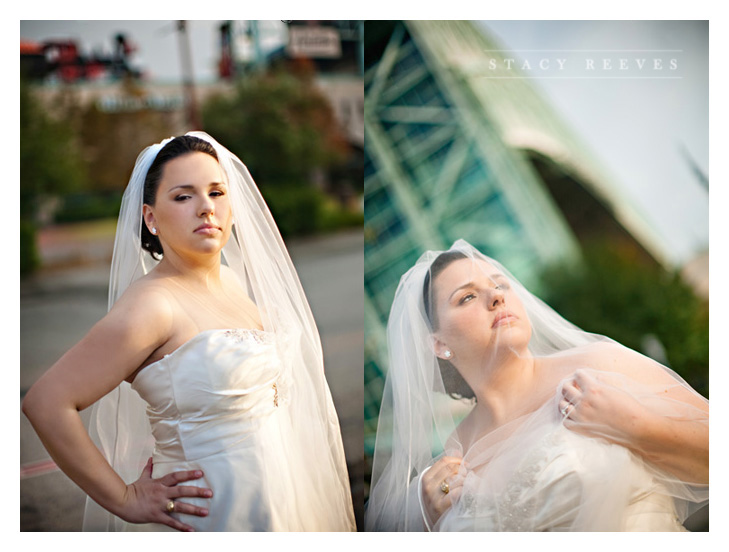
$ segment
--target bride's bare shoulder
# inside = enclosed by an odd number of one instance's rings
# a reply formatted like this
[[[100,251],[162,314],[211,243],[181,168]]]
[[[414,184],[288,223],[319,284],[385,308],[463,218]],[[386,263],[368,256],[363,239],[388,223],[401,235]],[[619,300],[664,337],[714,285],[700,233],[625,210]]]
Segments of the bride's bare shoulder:
[[[619,374],[638,382],[651,383],[662,381],[673,381],[663,365],[640,353],[613,341],[606,340],[582,346],[560,355],[555,356],[553,360],[570,369],[588,369]]]
[[[544,357],[539,359],[539,365],[544,375],[548,374],[555,378],[559,379],[572,376],[577,369],[589,369],[603,371],[613,371],[615,366],[620,366],[626,357],[626,353],[630,350],[615,342],[607,340],[583,345]]]
[[[111,315],[121,315],[138,323],[150,323],[158,325],[162,324],[166,325],[171,323],[175,310],[175,302],[173,294],[163,280],[150,275],[146,275],[132,283],[115,303],[109,313]]]
[[[598,361],[598,362],[622,356],[626,354],[630,350],[619,344],[613,341],[607,340],[585,344],[550,356],[548,357],[556,360],[563,359],[571,359],[577,361],[581,360]]]

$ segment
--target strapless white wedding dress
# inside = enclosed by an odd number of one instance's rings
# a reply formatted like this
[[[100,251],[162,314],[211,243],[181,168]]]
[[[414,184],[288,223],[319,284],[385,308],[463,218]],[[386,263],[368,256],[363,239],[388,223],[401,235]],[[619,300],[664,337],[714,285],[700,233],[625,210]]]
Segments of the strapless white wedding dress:
[[[131,385],[148,404],[147,413],[156,443],[153,458],[153,477],[157,478],[174,471],[200,469],[205,473],[202,479],[182,484],[212,488],[213,499],[184,498],[179,500],[209,508],[208,517],[172,514],[199,531],[282,531],[343,530],[330,525],[336,517],[312,508],[306,497],[306,466],[302,466],[297,451],[291,449],[293,425],[286,412],[291,382],[284,381],[276,353],[275,334],[256,330],[209,330],[201,333],[164,358],[144,368]],[[128,530],[172,530],[164,525],[129,525]]]
[[[599,439],[585,437],[567,429],[554,414],[557,408],[550,404],[534,415],[524,428],[495,448],[484,442],[479,455],[478,445],[463,458],[473,469],[466,474],[461,498],[439,520],[434,530],[445,531],[686,531],[677,516],[674,499],[645,462],[625,448]]]

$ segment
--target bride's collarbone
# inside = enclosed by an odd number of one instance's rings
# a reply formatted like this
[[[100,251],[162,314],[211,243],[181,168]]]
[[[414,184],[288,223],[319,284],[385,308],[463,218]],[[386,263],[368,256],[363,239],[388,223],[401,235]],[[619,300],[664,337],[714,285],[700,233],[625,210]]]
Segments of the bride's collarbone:
[[[181,282],[177,278],[151,273],[136,282],[126,295],[129,309],[149,313],[145,317],[146,321],[157,320],[167,328],[162,334],[156,348],[141,366],[144,367],[162,358],[199,334],[213,329],[262,329],[261,319],[257,307],[240,286],[236,286],[227,279],[216,290]],[[156,316],[150,309],[158,311]]]
[[[173,320],[182,322],[173,334],[198,333],[205,330],[216,329],[251,328],[261,329],[261,322],[257,307],[244,291],[231,285],[226,285],[217,290],[186,289],[178,284],[172,291],[173,307]]]

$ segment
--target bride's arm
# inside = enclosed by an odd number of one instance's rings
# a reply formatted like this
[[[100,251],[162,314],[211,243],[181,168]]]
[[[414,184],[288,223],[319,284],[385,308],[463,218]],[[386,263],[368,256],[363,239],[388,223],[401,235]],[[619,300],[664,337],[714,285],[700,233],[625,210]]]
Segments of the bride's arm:
[[[560,409],[567,408],[566,427],[582,433],[601,436],[625,446],[649,462],[689,483],[707,484],[709,480],[709,414],[708,401],[667,373],[660,365],[649,359],[619,345],[604,345],[599,364],[600,370],[577,370],[573,378],[564,384],[562,392],[566,400],[561,401]]]
[[[139,294],[130,293],[128,297],[123,297],[107,315],[89,331],[86,336],[47,371],[30,389],[23,400],[22,408],[51,456],[61,470],[99,504],[122,519],[133,522],[160,522],[182,530],[188,528],[164,513],[164,505],[172,498],[165,495],[166,489],[181,481],[198,478],[191,474],[179,473],[161,483],[151,480],[151,466],[148,465],[139,481],[128,486],[112,468],[91,440],[83,424],[79,413],[115,388],[128,377],[162,344],[169,338],[171,310],[160,295],[147,293]],[[175,487],[177,493],[186,487]]]

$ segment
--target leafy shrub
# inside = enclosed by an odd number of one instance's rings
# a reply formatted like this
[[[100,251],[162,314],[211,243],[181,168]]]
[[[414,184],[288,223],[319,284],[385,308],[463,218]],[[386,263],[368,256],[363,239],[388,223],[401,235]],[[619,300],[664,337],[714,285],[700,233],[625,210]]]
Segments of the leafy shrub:
[[[64,223],[93,220],[107,218],[117,218],[119,213],[121,201],[121,195],[117,193],[94,194],[90,193],[88,194],[76,194],[65,196],[59,209],[55,214],[54,218],[56,223]]]
[[[700,392],[708,397],[709,337],[709,302],[699,298],[676,272],[669,272],[658,266],[641,260],[628,251],[604,244],[596,244],[584,249],[583,265],[579,267],[553,266],[544,273],[545,293],[543,299],[568,320],[585,330],[605,335],[631,348],[643,352],[645,339],[650,336],[657,338],[665,350],[668,365]]]
[[[27,275],[34,271],[39,266],[39,256],[35,240],[36,234],[36,230],[35,225],[28,221],[20,219],[20,272],[21,276]]]

